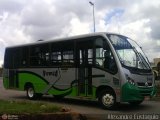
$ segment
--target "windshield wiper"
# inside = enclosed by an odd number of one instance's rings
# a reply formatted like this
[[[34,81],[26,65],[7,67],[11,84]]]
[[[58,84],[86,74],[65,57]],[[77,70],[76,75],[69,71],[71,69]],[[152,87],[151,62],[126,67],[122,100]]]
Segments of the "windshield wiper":
[[[147,62],[145,58],[143,57],[141,53],[139,53],[139,54],[141,58],[142,60],[143,58],[142,62],[145,61],[144,64],[145,66],[149,66],[145,68],[150,68],[150,67]]]
[[[146,69],[150,69],[150,67],[147,62],[142,55],[142,54],[137,51],[135,47],[133,47],[133,49],[137,55],[140,59],[142,64],[143,64],[143,68],[145,69],[146,67]],[[144,67],[145,65],[145,68]]]

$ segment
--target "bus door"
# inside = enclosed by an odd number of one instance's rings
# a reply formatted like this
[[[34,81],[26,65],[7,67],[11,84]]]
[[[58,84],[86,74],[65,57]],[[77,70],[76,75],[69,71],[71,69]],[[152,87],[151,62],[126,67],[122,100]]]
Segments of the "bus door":
[[[88,63],[90,62],[88,58],[89,57],[88,50],[89,49],[79,49],[78,54],[79,60],[78,64],[79,62],[78,73],[78,90],[79,96],[91,96],[92,94],[92,66]]]

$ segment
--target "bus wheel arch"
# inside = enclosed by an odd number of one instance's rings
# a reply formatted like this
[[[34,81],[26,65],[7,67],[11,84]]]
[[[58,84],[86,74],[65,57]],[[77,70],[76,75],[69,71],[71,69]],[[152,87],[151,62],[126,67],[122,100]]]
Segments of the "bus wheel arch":
[[[25,90],[29,89],[27,88],[31,86],[33,87],[33,84],[29,82],[27,82],[26,84],[25,82],[24,89]]]
[[[115,92],[112,87],[108,86],[100,86],[99,88],[98,86],[96,93],[96,97],[97,97],[100,104],[102,108],[107,109],[114,109],[116,105],[116,96]]]

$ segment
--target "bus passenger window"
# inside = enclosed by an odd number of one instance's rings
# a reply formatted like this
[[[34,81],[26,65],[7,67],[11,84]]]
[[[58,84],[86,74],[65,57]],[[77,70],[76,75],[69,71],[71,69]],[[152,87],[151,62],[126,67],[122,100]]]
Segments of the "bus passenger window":
[[[88,49],[88,64],[92,64],[93,62],[93,49]]]
[[[30,51],[30,65],[33,66],[49,66],[49,45],[47,44],[43,45],[35,46],[31,46]]]
[[[68,66],[73,65],[74,61],[73,54],[73,50],[66,50],[68,51],[63,51],[63,65],[65,66],[67,66],[70,65]]]
[[[53,65],[57,65],[61,64],[61,52],[55,51],[54,50],[51,54],[51,64]]]

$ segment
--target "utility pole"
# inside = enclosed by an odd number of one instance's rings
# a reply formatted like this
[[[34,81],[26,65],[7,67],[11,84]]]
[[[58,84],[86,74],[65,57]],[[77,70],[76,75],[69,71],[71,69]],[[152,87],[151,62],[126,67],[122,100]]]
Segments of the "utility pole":
[[[94,3],[90,1],[89,2],[92,7],[93,5],[93,24],[94,28],[93,31],[95,32],[96,31],[95,26],[95,21],[94,8]]]

